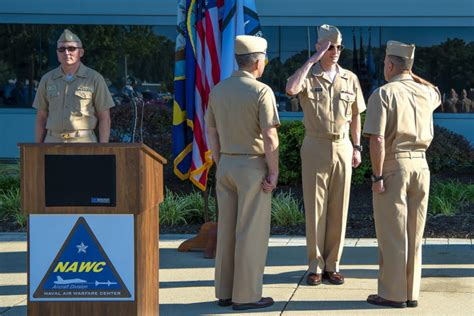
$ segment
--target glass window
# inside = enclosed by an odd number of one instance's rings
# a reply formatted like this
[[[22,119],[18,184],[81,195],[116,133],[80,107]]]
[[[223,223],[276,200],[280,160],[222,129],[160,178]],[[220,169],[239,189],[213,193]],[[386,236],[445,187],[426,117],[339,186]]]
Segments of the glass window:
[[[173,83],[175,26],[146,26],[58,25],[12,25],[0,24],[0,107],[31,107],[40,78],[47,72],[57,67],[56,42],[64,28],[69,28],[80,37],[83,44],[85,54],[81,60],[87,66],[97,71],[103,75],[116,102],[122,102],[121,89],[125,83],[128,76],[133,76],[136,80],[139,89],[152,91],[151,96],[157,99],[168,95],[172,91]]]
[[[388,40],[396,40],[408,43],[412,43],[416,44],[415,59],[413,70],[415,73],[437,85],[441,92],[443,97],[443,103],[436,111],[451,113],[461,113],[474,112],[473,106],[474,94],[474,28],[462,27],[432,27],[402,28],[384,27],[382,30],[382,42],[384,46]]]

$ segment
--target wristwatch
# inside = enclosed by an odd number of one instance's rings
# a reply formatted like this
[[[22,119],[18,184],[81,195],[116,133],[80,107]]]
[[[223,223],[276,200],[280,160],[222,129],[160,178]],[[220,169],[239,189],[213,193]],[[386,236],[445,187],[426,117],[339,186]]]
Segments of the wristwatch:
[[[364,151],[363,150],[363,146],[361,145],[353,145],[353,148],[359,151],[360,152]]]
[[[371,177],[372,183],[375,183],[379,181],[383,180],[383,175],[379,176],[376,176],[372,174]]]

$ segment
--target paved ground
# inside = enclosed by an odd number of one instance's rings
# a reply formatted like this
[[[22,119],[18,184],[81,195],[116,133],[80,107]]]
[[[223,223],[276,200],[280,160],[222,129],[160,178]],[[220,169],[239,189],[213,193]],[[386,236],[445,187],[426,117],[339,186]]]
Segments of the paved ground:
[[[399,310],[375,307],[364,302],[367,296],[376,292],[377,280],[377,256],[376,239],[348,239],[346,243],[341,268],[346,277],[346,283],[341,286],[323,284],[317,287],[305,286],[304,277],[306,272],[305,257],[305,241],[303,237],[276,236],[271,238],[264,283],[264,295],[274,297],[276,304],[269,308],[253,314],[284,315],[401,315],[474,315],[474,248],[471,240],[461,239],[426,239],[423,251],[423,278],[421,288],[420,307],[413,309]],[[160,315],[199,315],[238,314],[229,307],[225,308],[218,307],[215,302],[213,286],[214,261],[202,258],[202,252],[178,253],[176,249],[180,243],[191,235],[162,235],[160,241]],[[0,312],[2,316],[26,315],[26,234],[0,233]]]

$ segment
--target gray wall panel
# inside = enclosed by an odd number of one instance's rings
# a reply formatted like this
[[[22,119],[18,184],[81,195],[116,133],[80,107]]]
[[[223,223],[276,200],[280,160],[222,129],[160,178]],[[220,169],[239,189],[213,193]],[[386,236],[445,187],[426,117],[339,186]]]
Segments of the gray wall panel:
[[[257,9],[262,21],[262,25],[317,25],[323,23],[331,23],[342,26],[474,26],[474,0],[454,0],[450,1],[440,0],[340,0],[327,1],[309,0],[257,0]],[[0,10],[0,23],[67,24],[117,24],[172,25],[176,23],[176,0],[73,0],[66,2],[59,0],[8,0],[1,3]]]

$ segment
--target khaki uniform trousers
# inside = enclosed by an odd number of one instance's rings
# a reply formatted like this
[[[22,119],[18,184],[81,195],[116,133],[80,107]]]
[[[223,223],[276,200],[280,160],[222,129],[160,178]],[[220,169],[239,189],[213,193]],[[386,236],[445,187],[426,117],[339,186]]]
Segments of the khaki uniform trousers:
[[[381,194],[373,194],[374,216],[379,253],[378,295],[386,299],[395,301],[418,300],[420,290],[422,250],[422,240],[426,219],[429,193],[430,177],[430,172],[423,153],[415,153],[419,156],[415,158],[408,157],[385,160],[383,170],[385,192]],[[407,156],[412,153],[402,153]]]
[[[75,132],[66,133],[66,138],[60,136],[62,135],[48,131],[46,132],[46,136],[44,142],[45,143],[97,143],[97,138],[93,131],[88,131],[84,132],[83,131],[84,135],[75,136]]]
[[[262,192],[261,184],[267,173],[265,158],[254,156],[238,156],[222,155],[217,170],[216,177],[217,183],[216,187],[219,212],[215,275],[215,290],[217,299],[230,299],[236,303],[247,303],[259,301],[262,296],[263,275],[267,254],[271,215],[271,194]]]
[[[353,146],[347,137],[336,141],[313,137],[306,135],[301,150],[303,191],[306,225],[307,254],[309,267],[309,272],[318,274],[325,271],[338,272],[344,244],[351,183]]]

